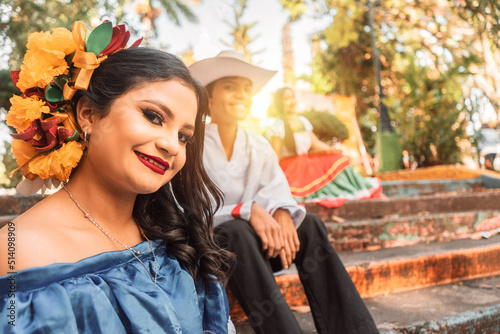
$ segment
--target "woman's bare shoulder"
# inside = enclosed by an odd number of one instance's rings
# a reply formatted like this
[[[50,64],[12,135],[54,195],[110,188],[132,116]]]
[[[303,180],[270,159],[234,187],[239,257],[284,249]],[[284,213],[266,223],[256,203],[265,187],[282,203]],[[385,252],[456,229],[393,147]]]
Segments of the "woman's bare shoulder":
[[[60,224],[61,218],[61,214],[57,212],[57,203],[50,203],[54,201],[46,199],[41,202],[5,225],[0,230],[0,244],[7,245],[7,252],[0,250],[0,276],[12,271],[17,271],[32,267],[46,265],[52,263],[57,262],[57,254],[61,244],[60,239],[62,235],[64,227]]]

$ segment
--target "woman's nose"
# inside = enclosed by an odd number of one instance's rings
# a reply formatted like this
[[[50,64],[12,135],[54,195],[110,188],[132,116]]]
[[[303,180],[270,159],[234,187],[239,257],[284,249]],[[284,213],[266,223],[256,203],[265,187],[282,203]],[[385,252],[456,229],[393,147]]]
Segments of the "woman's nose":
[[[160,137],[156,140],[156,145],[160,150],[165,151],[170,155],[174,156],[178,154],[179,153],[180,145],[178,135],[177,133],[169,133],[168,135],[164,135]]]

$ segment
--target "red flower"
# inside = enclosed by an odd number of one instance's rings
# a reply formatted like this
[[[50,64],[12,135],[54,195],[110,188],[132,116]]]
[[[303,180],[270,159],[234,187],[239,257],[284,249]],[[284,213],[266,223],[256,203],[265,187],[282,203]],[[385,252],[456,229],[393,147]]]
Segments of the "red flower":
[[[99,54],[99,56],[112,54],[117,51],[126,47],[131,34],[130,35],[130,31],[127,31],[125,25],[121,24],[113,27],[111,43],[110,41],[109,45]],[[142,42],[142,38],[140,38],[129,47],[136,47]]]
[[[125,24],[121,24],[116,26],[112,27],[112,35],[111,40],[107,47],[96,56],[100,57],[106,55],[110,55],[118,51],[127,47],[127,43],[131,35],[130,31],[127,31]],[[130,47],[135,47],[139,46],[143,39],[144,38],[140,38],[133,43]],[[106,20],[102,23],[108,22],[110,21]]]
[[[76,130],[69,130],[63,127],[58,127],[59,118],[51,118],[45,121],[39,118],[40,119],[33,120],[31,126],[19,134],[11,134],[12,137],[16,139],[22,140],[32,145],[37,151],[44,152],[52,149],[61,142],[61,143],[75,135]]]

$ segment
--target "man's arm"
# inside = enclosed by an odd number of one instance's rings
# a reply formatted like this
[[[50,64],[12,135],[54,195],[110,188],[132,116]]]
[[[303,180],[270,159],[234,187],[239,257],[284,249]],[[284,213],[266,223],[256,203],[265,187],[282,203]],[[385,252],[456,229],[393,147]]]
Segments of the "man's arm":
[[[292,196],[287,180],[279,164],[275,154],[270,144],[266,140],[258,150],[260,158],[264,162],[261,166],[262,170],[258,181],[258,188],[253,199],[258,203],[269,213],[273,216],[278,209],[286,209],[291,217],[296,229],[299,226],[305,216],[305,210],[299,206]]]
[[[235,219],[249,220],[251,215],[251,210],[253,201],[247,201],[237,204],[225,205],[215,212],[214,217],[214,228],[222,223]]]

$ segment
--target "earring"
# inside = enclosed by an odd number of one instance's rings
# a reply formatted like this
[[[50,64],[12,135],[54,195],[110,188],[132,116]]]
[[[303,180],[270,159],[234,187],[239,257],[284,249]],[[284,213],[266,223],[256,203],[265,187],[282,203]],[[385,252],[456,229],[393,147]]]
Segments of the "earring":
[[[83,136],[84,134],[84,138],[83,138],[85,143],[86,141],[87,143],[87,130],[85,130]]]

